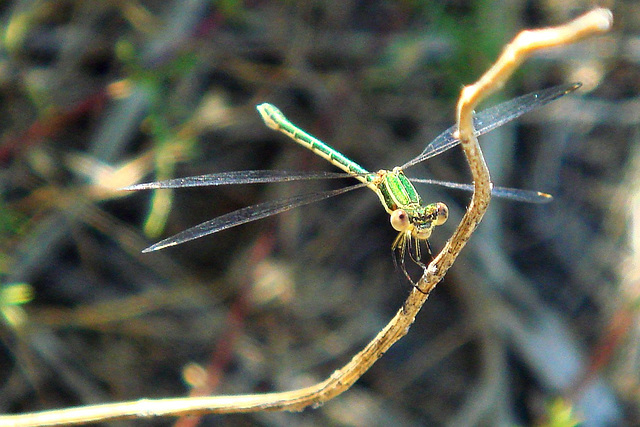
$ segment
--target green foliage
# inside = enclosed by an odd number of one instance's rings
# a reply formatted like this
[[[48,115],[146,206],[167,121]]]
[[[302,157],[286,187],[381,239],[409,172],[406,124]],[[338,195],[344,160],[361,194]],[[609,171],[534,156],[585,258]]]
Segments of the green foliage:
[[[547,414],[548,420],[541,425],[543,427],[576,427],[582,422],[581,418],[575,413],[572,403],[562,398],[557,398],[550,402],[547,408]]]

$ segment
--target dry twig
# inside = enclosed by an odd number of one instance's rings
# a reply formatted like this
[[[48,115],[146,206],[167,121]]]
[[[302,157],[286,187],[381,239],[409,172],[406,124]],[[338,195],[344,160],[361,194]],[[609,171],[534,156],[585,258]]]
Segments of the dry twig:
[[[596,9],[562,26],[532,31],[523,31],[506,48],[495,64],[474,84],[463,89],[457,108],[457,119],[461,144],[468,161],[474,180],[475,190],[470,204],[456,231],[438,255],[430,264],[418,284],[421,291],[414,289],[398,312],[378,335],[344,367],[334,372],[328,379],[313,386],[293,391],[251,395],[175,398],[151,400],[145,399],[134,401],[47,411],[36,413],[0,416],[0,426],[41,426],[78,424],[128,418],[140,418],[218,413],[233,413],[282,410],[299,411],[309,406],[317,407],[348,389],[397,341],[405,335],[428,296],[450,268],[482,218],[488,206],[491,192],[490,176],[477,140],[473,133],[472,118],[473,109],[484,98],[501,87],[519,64],[535,51],[555,46],[569,44],[591,35],[606,32],[612,25],[612,13],[605,9]]]

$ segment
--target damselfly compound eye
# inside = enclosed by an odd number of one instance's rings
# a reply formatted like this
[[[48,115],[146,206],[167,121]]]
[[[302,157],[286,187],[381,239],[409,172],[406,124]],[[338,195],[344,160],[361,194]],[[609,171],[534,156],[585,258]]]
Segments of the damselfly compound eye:
[[[390,221],[393,228],[397,231],[405,231],[409,228],[410,224],[409,218],[407,213],[402,209],[397,209],[391,213],[390,217]]]
[[[447,221],[448,217],[448,208],[444,203],[440,202],[439,201],[436,205],[437,211],[436,209],[436,214],[435,218],[432,225],[439,226],[443,224]]]

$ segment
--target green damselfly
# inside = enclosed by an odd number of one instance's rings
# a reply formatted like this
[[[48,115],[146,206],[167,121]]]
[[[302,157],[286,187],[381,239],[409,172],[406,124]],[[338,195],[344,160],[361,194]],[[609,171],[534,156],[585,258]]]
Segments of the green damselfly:
[[[406,270],[404,262],[406,251],[416,264],[424,268],[420,253],[420,242],[427,242],[434,227],[442,224],[447,220],[448,212],[447,206],[440,202],[424,205],[412,182],[434,184],[473,192],[473,185],[425,179],[406,178],[404,171],[410,167],[444,152],[460,143],[454,136],[456,127],[452,126],[432,141],[418,156],[402,165],[389,170],[370,172],[331,147],[295,126],[273,105],[264,103],[256,107],[268,126],[285,134],[347,173],[259,170],[225,172],[132,185],[123,189],[133,190],[175,188],[237,184],[262,183],[353,177],[361,183],[339,189],[295,196],[285,199],[266,202],[243,208],[197,225],[146,248],[143,252],[149,252],[179,244],[245,223],[260,219],[344,193],[358,188],[367,187],[377,194],[385,210],[389,213],[392,227],[400,233],[391,245],[395,255],[400,261],[404,273],[411,280]],[[580,87],[579,83],[558,86],[521,96],[482,111],[474,116],[475,135],[479,136],[569,93]],[[492,195],[523,202],[544,203],[553,199],[550,195],[541,192],[493,186]]]

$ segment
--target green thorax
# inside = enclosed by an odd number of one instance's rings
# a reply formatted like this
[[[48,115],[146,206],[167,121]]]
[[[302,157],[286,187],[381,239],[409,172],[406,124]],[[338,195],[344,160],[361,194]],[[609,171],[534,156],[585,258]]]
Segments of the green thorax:
[[[381,171],[376,175],[371,176],[376,186],[378,195],[387,212],[390,213],[398,209],[403,209],[411,216],[412,211],[413,212],[422,210],[422,201],[414,186],[401,169],[395,169],[392,171]]]

